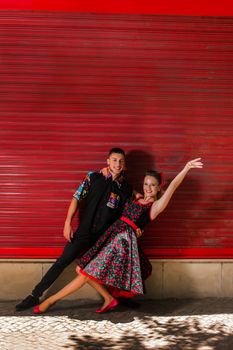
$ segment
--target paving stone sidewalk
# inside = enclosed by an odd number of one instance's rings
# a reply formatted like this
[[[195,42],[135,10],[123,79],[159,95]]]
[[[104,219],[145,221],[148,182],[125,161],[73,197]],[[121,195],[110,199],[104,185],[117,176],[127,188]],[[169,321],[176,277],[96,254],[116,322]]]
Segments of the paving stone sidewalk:
[[[121,305],[115,310],[106,314],[98,315],[94,311],[99,305],[90,300],[64,301],[57,304],[48,312],[43,315],[33,315],[31,310],[18,313],[14,309],[16,302],[0,302],[0,350],[50,350],[69,349],[76,350],[80,349],[95,350],[123,349],[132,350],[150,349],[167,350],[233,350],[233,299],[204,299],[200,300],[173,300],[141,301],[137,304],[125,306]]]

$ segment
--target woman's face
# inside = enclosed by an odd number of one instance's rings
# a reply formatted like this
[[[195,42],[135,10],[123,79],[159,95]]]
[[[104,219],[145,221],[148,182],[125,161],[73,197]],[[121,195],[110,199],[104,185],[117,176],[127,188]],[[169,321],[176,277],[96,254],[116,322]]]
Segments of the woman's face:
[[[144,195],[146,198],[151,197],[156,198],[157,193],[160,189],[160,186],[157,179],[155,177],[147,175],[146,177],[145,175],[143,186]]]

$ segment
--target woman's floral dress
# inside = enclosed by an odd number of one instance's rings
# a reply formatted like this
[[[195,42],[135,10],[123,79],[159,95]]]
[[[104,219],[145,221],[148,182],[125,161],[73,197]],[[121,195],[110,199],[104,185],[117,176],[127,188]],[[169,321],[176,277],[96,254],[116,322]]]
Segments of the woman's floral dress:
[[[152,267],[149,261],[144,254],[138,244],[135,232],[129,224],[119,219],[98,239],[95,245],[91,248],[77,261],[82,273],[102,284],[106,285],[114,296],[121,296],[130,297],[139,294],[143,294],[143,280],[151,274]],[[126,203],[122,215],[134,222],[138,220],[142,214],[150,211],[151,203],[144,205],[134,200],[132,200]]]

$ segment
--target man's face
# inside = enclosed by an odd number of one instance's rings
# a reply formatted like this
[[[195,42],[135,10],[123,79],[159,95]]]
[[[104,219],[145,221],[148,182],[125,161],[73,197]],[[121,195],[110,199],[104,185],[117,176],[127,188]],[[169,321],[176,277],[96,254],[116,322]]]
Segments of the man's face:
[[[116,153],[112,153],[107,160],[107,163],[109,167],[112,174],[113,175],[117,176],[118,175],[124,170],[125,166],[125,156],[122,154]]]

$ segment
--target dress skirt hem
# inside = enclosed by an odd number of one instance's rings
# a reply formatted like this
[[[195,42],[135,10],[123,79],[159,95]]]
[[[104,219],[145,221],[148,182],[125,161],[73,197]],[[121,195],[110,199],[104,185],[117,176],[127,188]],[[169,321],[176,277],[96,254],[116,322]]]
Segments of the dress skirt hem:
[[[137,295],[141,295],[141,294],[130,291],[128,291],[109,285],[107,285],[101,280],[88,274],[87,272],[82,269],[80,269],[79,272],[85,276],[98,283],[105,286],[110,294],[114,297],[117,298],[132,298],[136,296]]]

